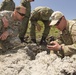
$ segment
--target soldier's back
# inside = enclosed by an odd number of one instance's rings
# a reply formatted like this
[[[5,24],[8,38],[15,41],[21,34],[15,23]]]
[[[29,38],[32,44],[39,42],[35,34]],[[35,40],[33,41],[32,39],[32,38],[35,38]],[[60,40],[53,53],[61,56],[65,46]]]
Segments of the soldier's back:
[[[53,10],[48,7],[40,6],[38,7],[36,7],[32,12],[32,16],[39,18],[43,20],[49,20],[49,18],[53,12]],[[40,16],[39,17],[39,15],[40,15]]]

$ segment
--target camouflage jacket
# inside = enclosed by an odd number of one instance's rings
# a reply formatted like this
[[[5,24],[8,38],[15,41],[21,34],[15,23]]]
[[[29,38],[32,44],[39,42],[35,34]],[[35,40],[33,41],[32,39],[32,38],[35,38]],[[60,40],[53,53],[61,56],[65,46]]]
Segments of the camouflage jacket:
[[[0,11],[6,10],[13,11],[15,8],[15,4],[13,0],[4,0],[0,6]]]
[[[21,0],[21,5],[25,7],[26,7],[26,11],[27,11],[25,16],[30,17],[31,11],[31,5],[29,1],[27,0]]]
[[[20,25],[19,22],[20,21],[14,21],[13,17],[12,19],[12,13],[14,12],[10,11],[3,11],[1,12],[0,13],[0,36],[4,31],[8,31],[9,35],[13,36],[17,36],[18,34],[18,26]],[[3,16],[4,18],[5,16],[8,21],[8,25],[9,24],[7,28],[4,28],[2,20]]]
[[[61,43],[64,53],[64,55],[71,55],[75,53],[76,53],[76,22],[71,20],[67,21],[67,26],[65,30],[61,32],[63,33],[60,34],[60,40],[59,38],[58,42]]]
[[[32,21],[45,20],[49,20],[50,17],[53,12],[53,10],[48,7],[44,7],[41,6],[37,7],[32,11],[30,19]]]

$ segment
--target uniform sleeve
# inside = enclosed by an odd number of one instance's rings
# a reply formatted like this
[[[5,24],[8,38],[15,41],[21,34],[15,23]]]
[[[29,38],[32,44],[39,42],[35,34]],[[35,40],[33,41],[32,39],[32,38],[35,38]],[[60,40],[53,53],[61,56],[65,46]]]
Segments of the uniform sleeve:
[[[67,56],[68,55],[69,56],[76,53],[76,43],[75,43],[71,45],[68,45],[62,44],[63,52],[64,50],[64,55]]]
[[[18,21],[16,22],[12,25],[9,26],[7,30],[10,36],[14,36],[14,37],[18,35],[19,33],[19,29],[18,31],[20,24],[21,26],[21,22]]]
[[[64,55],[65,56],[70,56],[76,53],[76,43],[74,43],[71,45],[67,45],[63,44],[63,42],[61,40],[57,39],[56,41],[62,46],[62,50],[64,51],[60,52],[58,50],[58,55],[61,56],[62,56],[63,53]],[[61,55],[61,53],[62,53],[62,54]]]
[[[18,34],[18,27],[15,29],[9,28],[6,30],[9,34],[9,36],[11,36],[16,37]]]
[[[61,39],[55,39],[57,40],[54,40],[60,44],[62,44],[63,43]]]
[[[64,53],[64,55],[69,55],[76,54],[76,24],[75,22],[72,26],[70,31],[71,33],[73,44],[69,45],[62,44],[63,49]],[[67,38],[67,40],[68,40],[68,39]]]

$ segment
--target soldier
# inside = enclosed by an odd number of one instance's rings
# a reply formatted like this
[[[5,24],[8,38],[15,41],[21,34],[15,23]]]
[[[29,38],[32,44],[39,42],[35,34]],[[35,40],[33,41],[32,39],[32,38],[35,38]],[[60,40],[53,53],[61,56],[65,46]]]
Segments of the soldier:
[[[22,22],[22,24],[19,30],[20,31],[19,36],[19,37],[21,40],[21,42],[25,42],[24,37],[26,33],[28,26],[29,19],[31,12],[31,7],[30,2],[33,2],[35,0],[22,0],[21,3],[22,6],[26,7],[27,12],[26,13],[25,17]]]
[[[30,19],[31,23],[31,29],[30,27],[31,30],[30,31],[31,41],[35,43],[36,43],[36,37],[35,28],[37,25],[37,28],[40,32],[41,29],[39,24],[37,23],[39,20],[43,22],[45,27],[44,30],[40,43],[41,46],[44,42],[46,45],[46,41],[45,41],[47,36],[48,36],[50,29],[49,25],[50,21],[49,19],[51,15],[53,12],[53,10],[48,7],[44,7],[40,6],[38,7],[37,7],[32,11]]]
[[[0,11],[6,10],[10,11],[14,11],[15,7],[15,4],[13,0],[4,0],[0,6]]]
[[[21,22],[24,17],[26,12],[26,11],[25,7],[21,6],[17,6],[19,7],[16,7],[14,11],[5,11],[7,10],[0,12],[0,42],[3,50],[5,50],[15,47],[21,43],[21,42],[18,36],[19,31],[18,30],[20,20]]]
[[[47,45],[47,48],[51,50],[57,51],[58,55],[62,56],[63,57],[68,55],[69,56],[76,53],[76,22],[72,20],[66,20],[65,16],[63,15],[64,14],[59,11],[55,11],[51,16],[52,22],[51,20],[50,26],[55,25],[61,32],[60,37],[57,41],[53,41],[49,43],[54,45]]]

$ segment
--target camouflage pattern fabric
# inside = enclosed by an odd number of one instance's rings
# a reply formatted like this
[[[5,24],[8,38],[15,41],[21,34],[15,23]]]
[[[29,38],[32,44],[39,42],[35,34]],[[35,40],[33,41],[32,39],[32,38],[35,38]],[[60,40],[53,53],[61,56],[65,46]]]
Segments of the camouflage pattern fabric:
[[[19,37],[24,37],[26,33],[28,26],[29,19],[31,11],[31,6],[29,1],[27,0],[22,0],[21,3],[22,6],[26,7],[26,14],[23,20],[22,19],[22,23],[21,27],[19,27],[20,30]]]
[[[38,20],[42,21],[44,24],[45,30],[44,28],[43,35],[42,36],[46,38],[49,33],[50,29],[49,24],[50,21],[49,20],[50,17],[53,12],[53,10],[48,7],[44,7],[40,6],[41,7],[37,7],[32,11],[30,19],[31,23],[31,28],[30,35],[32,39],[36,39],[35,27],[37,23]]]
[[[57,41],[59,42],[63,43],[61,44],[63,48],[65,56],[66,55],[71,55],[75,53],[76,53],[76,22],[71,20],[69,20],[68,22],[67,20],[67,25],[66,30],[63,31],[60,35],[60,40]]]
[[[26,15],[25,16],[29,17],[31,12],[31,6],[29,1],[27,0],[21,0],[21,5],[27,8],[26,11]]]
[[[15,4],[13,0],[4,0],[0,6],[0,11],[6,10],[11,11],[13,11],[15,8]]]
[[[19,37],[24,37],[28,27],[29,18],[25,17],[24,18],[22,21],[22,25],[20,25],[19,29],[20,33],[19,31]]]
[[[11,11],[4,11],[0,12],[0,35],[5,31],[6,31],[10,34],[9,35],[6,40],[2,41],[1,39],[0,42],[3,49],[7,49],[12,48],[20,44],[21,42],[18,36],[19,31],[18,30],[18,26],[20,25],[18,21],[14,21],[12,17],[12,13],[14,12]],[[8,19],[9,26],[6,28],[3,27],[2,20],[3,17],[6,17],[7,21]]]

